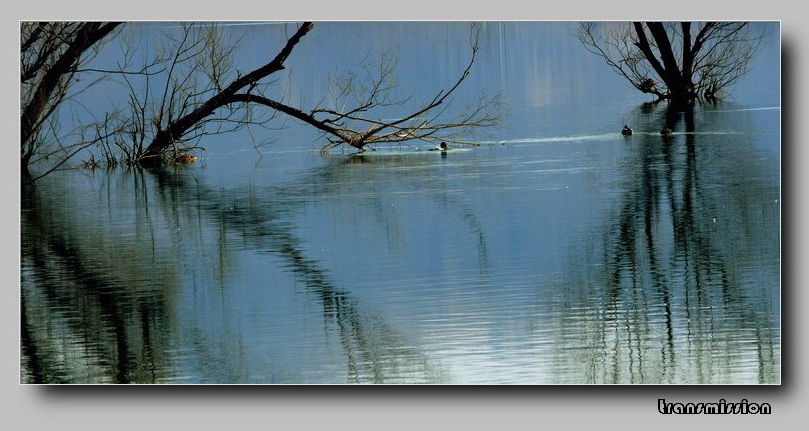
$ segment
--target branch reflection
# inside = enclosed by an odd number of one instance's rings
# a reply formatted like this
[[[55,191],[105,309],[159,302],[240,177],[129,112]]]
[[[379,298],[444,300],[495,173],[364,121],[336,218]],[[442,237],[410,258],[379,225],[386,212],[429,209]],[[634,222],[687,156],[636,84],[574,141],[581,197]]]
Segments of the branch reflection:
[[[564,287],[565,309],[559,311],[568,323],[561,324],[559,367],[577,369],[591,383],[727,383],[731,382],[772,383],[780,381],[779,290],[779,213],[777,184],[755,145],[756,137],[733,129],[734,124],[714,124],[730,117],[713,115],[710,108],[678,110],[646,105],[638,110],[632,122],[651,132],[632,135],[627,163],[623,197],[601,232],[593,236],[588,249],[573,251],[575,275]],[[655,132],[666,125],[675,131],[667,137]],[[727,134],[700,134],[702,128],[709,130],[729,130]],[[748,360],[757,362],[756,375],[749,375]]]

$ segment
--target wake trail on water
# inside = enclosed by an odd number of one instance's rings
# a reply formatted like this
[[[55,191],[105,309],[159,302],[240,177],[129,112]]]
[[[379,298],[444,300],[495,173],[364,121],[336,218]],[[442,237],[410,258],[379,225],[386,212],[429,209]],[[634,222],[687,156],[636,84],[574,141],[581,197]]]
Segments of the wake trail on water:
[[[735,109],[719,110],[713,111],[716,112],[739,112],[756,111],[779,110],[782,108],[779,106],[771,106],[769,107],[759,107],[741,108]]]
[[[570,142],[581,141],[600,140],[614,138],[617,134],[609,133],[607,134],[572,136],[543,137],[533,138],[522,138],[493,141],[483,141],[479,144],[486,145],[495,145],[518,144],[543,143]],[[622,136],[619,133],[618,136]]]
[[[521,144],[534,144],[557,143],[574,142],[597,141],[613,141],[617,139],[625,140],[629,140],[634,136],[640,135],[657,136],[661,135],[659,131],[634,131],[633,135],[629,136],[622,136],[619,132],[593,135],[569,136],[544,137],[530,138],[520,138],[492,141],[481,141],[480,144],[490,146],[498,145]],[[719,130],[715,131],[687,132],[674,131],[671,135],[727,135],[744,134],[744,132],[727,130]]]

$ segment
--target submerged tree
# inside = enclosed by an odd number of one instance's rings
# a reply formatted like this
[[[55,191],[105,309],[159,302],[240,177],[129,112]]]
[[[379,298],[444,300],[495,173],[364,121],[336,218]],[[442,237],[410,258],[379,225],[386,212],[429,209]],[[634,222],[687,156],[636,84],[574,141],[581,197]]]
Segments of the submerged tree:
[[[665,100],[690,103],[696,100],[713,101],[721,97],[723,92],[747,73],[764,35],[754,30],[748,22],[705,22],[701,23],[683,22],[622,22],[618,23],[581,23],[576,34],[587,50],[603,58],[612,69],[625,78],[639,91],[655,95],[658,101]]]
[[[324,133],[328,138],[324,151],[344,144],[363,151],[369,144],[398,143],[414,140],[434,143],[442,140],[462,144],[471,144],[468,138],[475,129],[496,125],[502,114],[498,98],[481,97],[476,103],[452,117],[446,111],[451,96],[469,75],[478,49],[477,30],[473,27],[470,59],[456,81],[446,89],[438,89],[433,97],[419,105],[405,105],[409,98],[400,99],[394,96],[396,59],[385,54],[378,63],[362,64],[365,78],[356,80],[354,75],[330,80],[330,101],[325,98],[310,108],[295,105],[272,93],[274,74],[286,68],[285,63],[295,47],[314,26],[310,21],[298,26],[276,54],[262,65],[244,74],[234,67],[232,55],[239,43],[223,36],[220,26],[215,23],[179,23],[180,30],[166,36],[161,46],[168,47],[144,56],[131,47],[125,49],[114,70],[92,70],[101,77],[117,76],[129,90],[128,106],[96,115],[96,121],[86,125],[69,152],[61,145],[63,159],[88,146],[100,148],[106,161],[116,160],[116,156],[126,163],[151,164],[177,158],[193,148],[203,136],[234,131],[249,125],[268,127],[270,121],[280,115],[290,116]],[[29,120],[28,108],[41,105],[46,101],[50,113],[57,111],[73,82],[66,80],[60,84],[61,93],[42,92],[25,81],[26,72],[40,61],[28,53],[32,44],[27,42],[40,26],[53,24],[23,23],[22,47],[23,93],[23,166],[30,164],[32,153],[47,143],[37,132],[42,123]],[[82,43],[62,42],[75,59],[65,74],[76,74],[79,61],[98,49],[102,28],[108,32],[120,24],[97,24],[92,38],[84,37]],[[393,119],[381,120],[370,113],[394,106],[401,110]],[[43,55],[48,59],[60,50],[44,50]],[[43,66],[41,75],[47,76],[53,67]],[[61,56],[57,55],[47,63],[59,64]],[[72,23],[80,29],[90,24]]]

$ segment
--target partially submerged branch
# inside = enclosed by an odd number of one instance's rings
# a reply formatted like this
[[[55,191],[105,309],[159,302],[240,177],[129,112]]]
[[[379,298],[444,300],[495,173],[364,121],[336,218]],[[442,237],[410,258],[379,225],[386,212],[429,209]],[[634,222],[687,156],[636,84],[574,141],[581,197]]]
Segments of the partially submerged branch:
[[[438,120],[445,111],[443,106],[467,78],[475,61],[478,48],[477,44],[473,43],[469,62],[453,85],[447,89],[439,90],[431,100],[409,113],[394,119],[385,121],[371,118],[360,114],[376,106],[375,100],[382,100],[378,93],[378,88],[390,88],[377,84],[376,88],[369,93],[369,102],[348,110],[316,109],[306,114],[306,122],[312,124],[331,135],[328,144],[322,147],[321,151],[325,152],[341,145],[345,144],[363,151],[368,144],[395,144],[415,140],[427,142],[437,142],[442,140],[459,144],[475,145],[472,141],[462,138],[455,130],[461,130],[471,136],[474,129],[495,126],[502,118],[502,108],[497,97],[489,99],[481,97],[477,105],[465,114],[461,114],[455,121],[442,122]],[[352,128],[344,128],[330,127],[331,124],[344,124],[348,121],[352,123]]]

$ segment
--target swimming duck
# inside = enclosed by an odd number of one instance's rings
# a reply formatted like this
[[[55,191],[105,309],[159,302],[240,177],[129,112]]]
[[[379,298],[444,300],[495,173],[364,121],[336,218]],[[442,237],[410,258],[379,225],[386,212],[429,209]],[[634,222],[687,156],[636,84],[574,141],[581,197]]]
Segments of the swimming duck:
[[[442,141],[438,146],[438,147],[430,149],[430,151],[440,151],[444,152],[447,151],[448,147],[446,143]]]
[[[669,135],[672,133],[672,129],[668,128],[669,127],[665,127],[660,131],[661,135]]]
[[[626,125],[625,124],[621,132],[622,135],[628,136],[633,134],[633,130]]]

